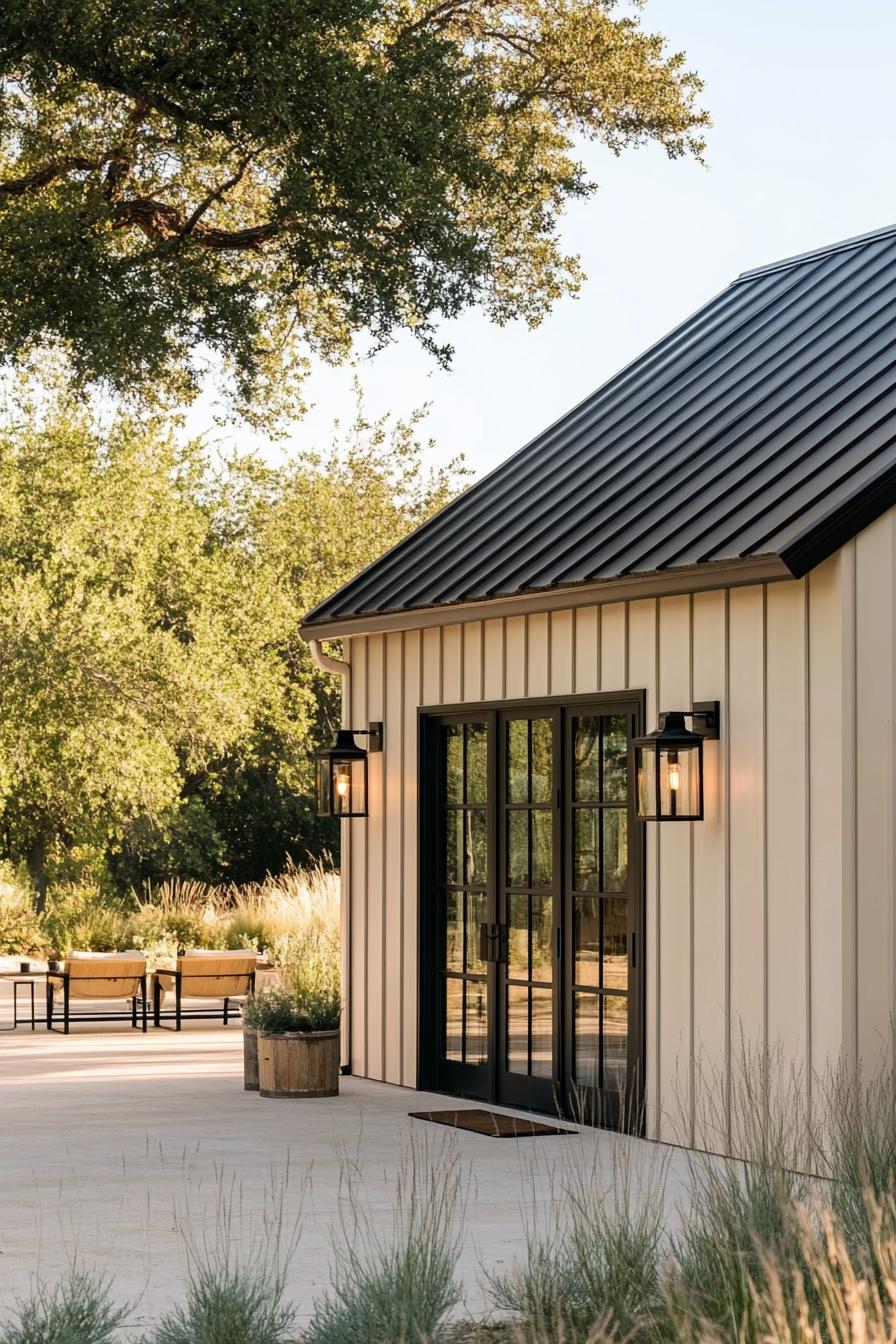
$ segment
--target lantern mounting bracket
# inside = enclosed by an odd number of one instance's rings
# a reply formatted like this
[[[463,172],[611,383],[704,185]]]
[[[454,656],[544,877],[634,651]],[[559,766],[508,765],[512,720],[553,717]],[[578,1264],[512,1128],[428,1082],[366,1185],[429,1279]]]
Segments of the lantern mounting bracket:
[[[370,721],[368,729],[362,730],[350,728],[347,731],[356,736],[366,736],[369,738],[367,749],[369,753],[377,753],[383,751],[383,721]]]
[[[705,740],[719,740],[720,710],[720,701],[708,701],[694,702],[691,711],[683,711],[683,717],[693,719],[693,731],[698,734]],[[666,723],[667,713],[661,713],[658,717],[659,729],[663,729]]]

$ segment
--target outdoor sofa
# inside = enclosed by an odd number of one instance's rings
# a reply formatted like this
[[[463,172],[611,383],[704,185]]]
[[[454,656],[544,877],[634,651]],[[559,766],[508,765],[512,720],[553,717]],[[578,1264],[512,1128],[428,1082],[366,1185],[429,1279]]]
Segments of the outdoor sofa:
[[[222,1018],[224,1025],[228,1023],[232,1002],[243,999],[254,990],[257,955],[251,948],[235,951],[191,950],[178,957],[174,971],[157,971],[153,978],[153,1023],[159,1027],[163,1017],[175,1019],[175,1030],[180,1031],[183,1018]],[[188,999],[208,1001],[223,1000],[223,1008],[212,1011],[183,1008],[183,1001]],[[174,993],[174,1009],[163,1013],[163,999],[169,993]]]
[[[138,1003],[140,1024],[143,1032],[147,1031],[147,968],[145,955],[136,951],[97,953],[75,951],[68,955],[60,972],[48,972],[46,982],[47,1030],[58,1030],[53,1021],[59,995],[62,1000],[62,1032],[68,1035],[71,1021],[99,1021],[120,1020],[129,1016],[133,1027],[138,1027]],[[72,1000],[103,1001],[125,1003],[128,1007],[124,1010],[71,1014]]]

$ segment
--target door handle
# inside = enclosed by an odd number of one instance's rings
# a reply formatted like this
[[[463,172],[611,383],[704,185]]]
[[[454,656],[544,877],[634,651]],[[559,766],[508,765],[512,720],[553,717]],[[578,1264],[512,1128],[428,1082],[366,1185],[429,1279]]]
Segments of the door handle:
[[[507,925],[495,923],[481,923],[479,927],[479,938],[480,960],[490,963],[496,963],[507,960],[508,952],[508,929]]]

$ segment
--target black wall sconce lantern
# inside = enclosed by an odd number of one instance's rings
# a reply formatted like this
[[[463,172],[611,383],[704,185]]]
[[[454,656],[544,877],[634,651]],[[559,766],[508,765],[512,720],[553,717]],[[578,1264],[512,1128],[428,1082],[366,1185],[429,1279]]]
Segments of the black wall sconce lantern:
[[[345,729],[338,730],[330,747],[315,753],[315,798],[317,815],[324,817],[367,817],[368,753],[383,750],[383,722],[371,722],[367,730]],[[368,749],[360,748],[354,740],[356,735],[368,737]]]
[[[695,703],[691,711],[677,711],[661,714],[657,731],[632,740],[635,762],[637,813],[639,819],[661,821],[691,821],[704,819],[703,742],[719,738],[719,701]],[[692,719],[695,728],[689,730],[685,723],[686,718]]]

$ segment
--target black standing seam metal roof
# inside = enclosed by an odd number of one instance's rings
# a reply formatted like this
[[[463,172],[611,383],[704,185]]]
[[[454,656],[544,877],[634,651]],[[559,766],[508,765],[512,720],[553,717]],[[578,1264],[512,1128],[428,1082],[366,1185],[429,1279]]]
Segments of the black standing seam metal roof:
[[[374,614],[473,601],[752,557],[779,557],[794,576],[802,576],[896,501],[896,230],[894,226],[746,273],[548,429],[307,615],[305,625]]]

